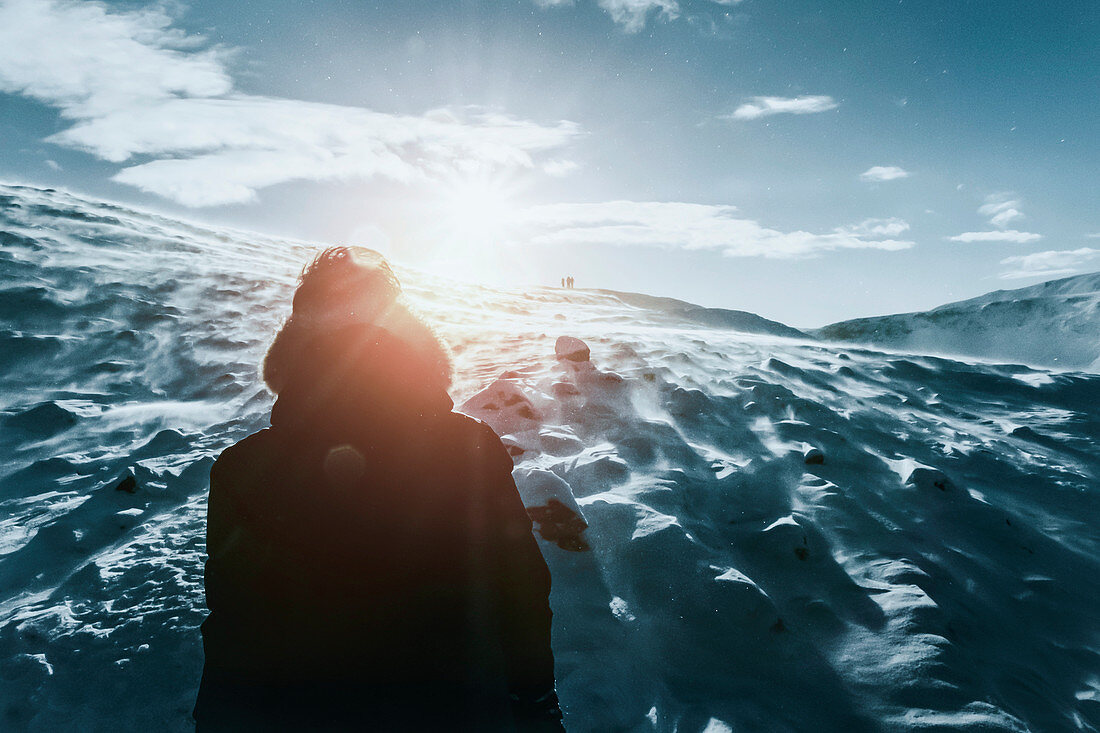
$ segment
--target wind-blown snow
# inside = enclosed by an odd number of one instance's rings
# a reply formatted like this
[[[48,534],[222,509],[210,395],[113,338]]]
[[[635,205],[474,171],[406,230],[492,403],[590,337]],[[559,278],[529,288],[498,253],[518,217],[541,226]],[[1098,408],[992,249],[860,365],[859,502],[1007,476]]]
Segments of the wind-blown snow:
[[[1013,290],[1001,290],[967,300],[944,305],[929,311],[858,319],[833,324],[812,332],[824,339],[871,344],[921,353],[964,355],[997,361],[1011,361],[1034,365],[1100,372],[1100,272],[1071,277]]]
[[[500,430],[516,459],[515,478],[533,515],[553,578],[554,642],[561,699],[571,731],[908,730],[1100,730],[1100,506],[1100,376],[882,353],[683,320],[657,300],[585,290],[489,290],[403,271],[406,290],[456,350],[456,401]],[[264,425],[271,400],[256,370],[272,331],[287,311],[293,280],[310,247],[265,237],[210,229],[52,191],[2,185],[0,196],[0,564],[0,728],[7,730],[185,730],[201,666],[203,532],[209,465],[222,448]],[[592,351],[589,362],[571,341],[555,356],[559,336],[582,339]]]

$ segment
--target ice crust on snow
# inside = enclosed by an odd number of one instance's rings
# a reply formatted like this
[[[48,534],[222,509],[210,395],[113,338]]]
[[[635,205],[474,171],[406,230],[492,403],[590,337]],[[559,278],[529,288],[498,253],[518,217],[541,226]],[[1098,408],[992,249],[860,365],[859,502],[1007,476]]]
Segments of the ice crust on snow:
[[[553,578],[554,642],[561,699],[570,731],[1100,730],[1100,652],[1095,609],[1100,598],[1099,375],[899,354],[816,342],[750,319],[694,310],[676,301],[592,291],[486,289],[402,270],[409,296],[455,348],[457,403],[501,432]],[[7,730],[192,730],[189,714],[201,667],[205,499],[212,460],[225,446],[265,426],[271,400],[256,371],[271,334],[288,309],[294,278],[312,249],[301,244],[205,227],[53,191],[0,185],[0,576],[0,728]],[[558,359],[555,346],[563,335],[586,344],[588,360]]]

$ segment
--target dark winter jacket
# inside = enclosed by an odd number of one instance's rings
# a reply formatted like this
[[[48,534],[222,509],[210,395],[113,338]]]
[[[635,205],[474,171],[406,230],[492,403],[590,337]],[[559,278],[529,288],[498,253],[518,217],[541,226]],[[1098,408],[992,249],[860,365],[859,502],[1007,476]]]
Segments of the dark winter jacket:
[[[399,340],[380,328],[354,325],[315,339],[303,351],[272,411],[270,427],[225,450],[212,469],[208,519],[208,560],[205,579],[210,615],[202,627],[206,664],[195,715],[201,729],[510,730],[518,713],[519,730],[559,730],[550,641],[549,575],[511,475],[512,462],[497,436],[483,423],[453,411],[449,396],[418,370],[414,356]]]

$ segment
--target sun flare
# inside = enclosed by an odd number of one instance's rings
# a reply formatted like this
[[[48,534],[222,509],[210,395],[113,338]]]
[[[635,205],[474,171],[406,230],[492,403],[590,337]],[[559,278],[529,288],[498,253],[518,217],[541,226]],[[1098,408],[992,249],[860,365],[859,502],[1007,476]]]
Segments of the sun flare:
[[[472,178],[454,182],[443,195],[441,224],[447,238],[455,245],[464,249],[492,247],[501,244],[507,235],[516,215],[516,205],[508,188],[503,181],[486,178]]]

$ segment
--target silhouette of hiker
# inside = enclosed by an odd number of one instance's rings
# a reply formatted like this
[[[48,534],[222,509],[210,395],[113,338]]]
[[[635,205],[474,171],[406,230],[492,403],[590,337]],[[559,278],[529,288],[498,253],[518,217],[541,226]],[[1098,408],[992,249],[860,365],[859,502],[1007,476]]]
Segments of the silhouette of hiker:
[[[383,257],[368,249],[336,247],[323,251],[304,271],[293,299],[293,311],[266,356],[263,376],[276,397],[269,427],[225,450],[211,469],[205,583],[210,614],[202,626],[206,662],[194,713],[198,730],[477,730],[562,731],[550,643],[549,575],[511,475],[512,462],[500,440],[486,424],[451,410],[449,356],[430,329],[403,305],[398,282]]]
[[[563,278],[561,280],[561,287],[564,288],[565,288],[566,284],[566,280],[567,279]]]

